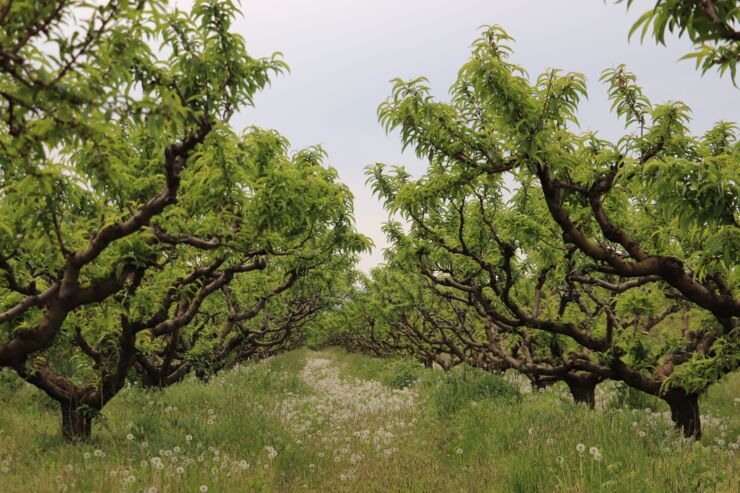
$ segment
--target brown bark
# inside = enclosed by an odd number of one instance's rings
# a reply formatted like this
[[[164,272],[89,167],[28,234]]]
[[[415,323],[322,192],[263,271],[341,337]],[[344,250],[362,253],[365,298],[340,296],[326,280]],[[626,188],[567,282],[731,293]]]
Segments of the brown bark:
[[[90,407],[77,401],[60,402],[62,425],[62,434],[65,440],[69,442],[74,442],[85,441],[89,439],[91,434],[92,419],[95,413]]]
[[[586,377],[588,378],[571,378],[565,379],[574,401],[576,404],[581,403],[587,404],[589,408],[594,409],[595,407],[595,390],[598,380]]]
[[[563,203],[559,188],[553,179],[549,167],[538,167],[538,176],[550,214],[562,230],[566,242],[573,244],[582,252],[595,260],[602,262],[609,272],[622,277],[633,277],[658,276],[681,293],[686,299],[712,312],[718,319],[732,317],[740,315],[740,300],[727,293],[716,293],[703,284],[695,280],[680,260],[669,256],[651,255],[645,252],[623,231],[612,224],[603,209],[599,195],[604,187],[597,187],[587,194],[592,206],[593,214],[607,240],[621,245],[634,261],[627,260],[616,254],[614,250],[586,236],[571,218]]]
[[[663,379],[648,378],[617,359],[612,363],[611,367],[603,367],[587,361],[577,361],[580,370],[594,372],[602,377],[621,381],[631,387],[651,395],[662,398],[670,406],[672,419],[676,426],[682,430],[685,437],[701,438],[701,423],[698,399],[699,395],[686,393],[683,389],[672,389],[666,392],[661,390]]]
[[[181,174],[189,156],[195,147],[204,140],[213,127],[213,122],[203,120],[196,131],[187,135],[184,139],[167,147],[164,153],[165,186],[136,212],[127,219],[101,228],[91,239],[85,248],[69,254],[67,263],[62,270],[63,276],[44,293],[34,294],[4,313],[0,313],[0,320],[9,320],[34,307],[44,310],[41,320],[35,327],[19,331],[8,341],[0,346],[0,366],[13,368],[23,366],[32,354],[50,347],[56,338],[68,314],[78,307],[101,302],[120,291],[142,269],[128,264],[121,275],[112,275],[97,284],[86,286],[80,286],[80,273],[85,266],[93,262],[114,242],[143,230],[153,218],[160,214],[171,204],[176,203],[181,179]]]
[[[661,397],[668,403],[670,408],[672,419],[677,427],[681,429],[685,437],[701,438],[701,422],[698,395],[694,394],[688,394],[681,389],[671,389]]]

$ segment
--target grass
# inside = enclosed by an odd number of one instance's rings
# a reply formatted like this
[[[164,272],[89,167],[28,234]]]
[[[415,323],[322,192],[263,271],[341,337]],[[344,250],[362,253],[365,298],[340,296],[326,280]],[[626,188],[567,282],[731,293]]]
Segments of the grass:
[[[627,492],[740,491],[736,450],[740,441],[740,376],[736,373],[714,387],[704,399],[705,435],[700,443],[682,441],[667,421],[661,403],[632,396],[613,384],[601,386],[599,412],[571,404],[562,386],[539,393],[521,393],[510,381],[466,367],[447,374],[401,360],[377,360],[333,350],[318,352],[302,350],[228,371],[206,384],[190,379],[158,393],[128,387],[106,408],[104,417],[96,422],[91,442],[74,446],[60,440],[58,409],[40,392],[3,374],[0,385],[0,483],[6,492],[106,491],[111,492],[195,492],[292,491],[593,492]],[[640,409],[623,408],[624,403],[638,404]]]

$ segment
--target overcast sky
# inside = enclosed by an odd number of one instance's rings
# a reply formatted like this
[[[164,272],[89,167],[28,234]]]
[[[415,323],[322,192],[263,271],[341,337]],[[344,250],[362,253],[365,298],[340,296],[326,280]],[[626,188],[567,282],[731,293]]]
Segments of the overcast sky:
[[[483,24],[500,24],[516,39],[514,61],[524,67],[533,78],[550,66],[584,73],[589,83],[589,100],[581,105],[580,118],[583,130],[598,130],[604,138],[617,138],[624,127],[610,111],[604,86],[597,81],[601,70],[624,62],[637,76],[652,101],[683,100],[693,109],[693,131],[703,132],[718,120],[738,121],[740,94],[727,78],[721,79],[713,73],[701,77],[689,61],[676,61],[691,48],[686,40],[669,40],[667,47],[657,46],[651,41],[627,40],[627,32],[637,16],[652,5],[655,0],[636,1],[636,9],[626,14],[624,6],[593,0],[242,0],[243,17],[234,28],[245,36],[251,56],[266,56],[280,50],[292,73],[276,78],[271,86],[255,99],[255,108],[242,112],[232,123],[239,128],[252,124],[277,130],[289,139],[295,148],[321,143],[329,154],[329,161],[355,194],[357,229],[372,238],[376,246],[372,254],[364,255],[359,268],[366,271],[381,261],[385,240],[380,227],[387,217],[380,203],[365,186],[364,167],[373,163],[404,164],[417,175],[425,167],[409,152],[403,155],[397,135],[386,135],[377,122],[376,108],[390,93],[390,78],[428,76],[435,95],[445,101],[457,71],[469,56],[469,48]]]

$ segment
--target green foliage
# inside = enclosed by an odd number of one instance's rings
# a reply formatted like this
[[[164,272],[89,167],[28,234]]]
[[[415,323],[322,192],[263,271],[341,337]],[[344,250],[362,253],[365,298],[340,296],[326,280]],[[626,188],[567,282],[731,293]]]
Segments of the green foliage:
[[[735,80],[737,64],[740,59],[740,11],[735,0],[657,0],[653,8],[642,14],[632,27],[629,33],[630,37],[637,31],[641,31],[641,41],[650,33],[657,43],[665,44],[666,33],[674,33],[681,37],[686,34],[696,50],[682,58],[686,59],[696,58],[696,67],[701,69],[703,73],[715,68],[722,74],[729,71],[731,79]],[[633,5],[634,0],[626,0],[627,9]],[[617,0],[620,4],[625,0]]]
[[[429,163],[424,175],[414,179],[402,168],[376,164],[366,167],[368,181],[391,215],[401,215],[406,225],[391,221],[384,228],[392,246],[385,251],[386,265],[374,271],[347,313],[366,312],[366,316],[336,339],[347,348],[378,354],[414,354],[419,360],[452,366],[464,362],[493,371],[513,367],[533,378],[538,374],[550,379],[568,364],[575,369],[622,380],[652,395],[660,395],[672,378],[687,390],[705,389],[735,367],[736,348],[723,349],[737,322],[737,221],[739,204],[737,127],[722,121],[701,137],[690,134],[690,110],[683,102],[652,103],[644,94],[635,75],[621,65],[601,73],[616,115],[625,121],[627,133],[614,142],[575,130],[579,103],[588,93],[583,75],[550,70],[533,79],[512,60],[511,38],[497,25],[482,31],[450,91],[450,101],[436,101],[426,79],[393,80],[390,97],[378,107],[379,120],[387,131],[398,131],[404,148],[412,148]],[[716,358],[711,348],[716,343],[724,357]],[[658,2],[658,10],[677,2]]]
[[[411,387],[419,379],[420,373],[420,366],[418,363],[402,359],[398,359],[393,361],[386,367],[385,374],[381,380],[384,383],[393,388],[400,389]]]
[[[711,384],[720,380],[723,376],[740,368],[740,344],[738,337],[738,328],[730,334],[728,338],[720,338],[712,346],[710,351],[706,354],[694,353],[689,361],[677,368],[663,383],[663,389],[667,390],[671,388],[681,388],[690,393],[697,394],[703,394]]]
[[[443,417],[450,417],[460,410],[469,407],[471,403],[490,400],[508,403],[515,403],[521,399],[521,394],[516,387],[501,377],[466,365],[461,365],[448,372],[429,376],[429,380],[424,383],[429,386],[428,393],[435,409]]]
[[[274,132],[252,127],[242,130],[230,126],[231,116],[249,106],[273,76],[288,70],[279,53],[265,58],[252,58],[232,22],[241,13],[233,0],[195,0],[186,10],[164,0],[92,2],[74,0],[67,2],[4,2],[0,7],[0,198],[0,367],[10,367],[63,405],[102,408],[128,380],[153,386],[168,386],[193,370],[202,380],[241,360],[263,358],[303,343],[305,325],[331,306],[361,252],[370,246],[369,240],[355,231],[352,194],[325,162],[326,154],[319,146],[292,151],[286,138]]]
[[[350,374],[355,377],[359,378],[376,380],[394,389],[403,389],[411,387],[415,384],[421,375],[422,369],[419,363],[409,359],[403,358],[392,358],[382,359],[365,359],[361,365],[351,364],[349,367]]]

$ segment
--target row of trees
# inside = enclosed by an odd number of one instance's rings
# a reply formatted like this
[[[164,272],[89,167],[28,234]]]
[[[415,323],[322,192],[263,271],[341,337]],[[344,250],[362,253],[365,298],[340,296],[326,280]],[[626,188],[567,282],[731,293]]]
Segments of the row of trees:
[[[368,240],[354,230],[351,193],[324,164],[325,154],[317,147],[290,154],[287,141],[275,132],[249,128],[240,133],[228,126],[231,115],[252,103],[253,96],[287,66],[278,58],[253,59],[246,53],[243,38],[230,30],[237,11],[231,1],[197,0],[189,13],[169,8],[166,1],[111,0],[100,3],[61,0],[46,2],[3,2],[0,6],[0,149],[0,369],[10,369],[60,403],[63,435],[72,441],[90,435],[92,419],[129,380],[155,387],[169,386],[191,371],[202,377],[245,359],[262,358],[302,343],[304,325],[333,303],[360,251],[368,248]]]
[[[484,32],[453,88],[451,103],[434,102],[423,79],[396,82],[392,96],[380,109],[381,122],[431,163],[425,176],[414,180],[402,168],[370,167],[370,181],[391,212],[400,214],[406,224],[388,223],[388,263],[348,299],[357,254],[370,245],[354,228],[351,195],[318,147],[290,153],[287,141],[275,132],[253,128],[238,132],[228,124],[233,114],[251,105],[256,93],[287,68],[279,57],[252,58],[231,25],[238,12],[231,0],[196,0],[189,12],[171,8],[166,0],[56,0],[32,2],[0,0],[0,321],[0,370],[13,371],[60,403],[63,435],[72,441],[90,435],[92,420],[129,380],[152,388],[170,385],[192,372],[203,378],[244,359],[258,359],[304,343],[306,328],[322,312],[332,339],[350,348],[384,354],[401,351],[447,367],[464,362],[492,371],[516,368],[539,386],[563,380],[577,399],[593,404],[593,385],[608,377],[665,399],[688,436],[700,434],[698,397],[713,382],[738,365],[737,293],[738,211],[738,146],[735,125],[722,123],[700,138],[689,135],[687,108],[678,102],[653,106],[624,66],[603,73],[618,114],[631,131],[616,143],[570,130],[586,86],[581,75],[549,71],[532,83],[509,59],[508,35],[495,26]],[[667,30],[688,34],[700,50],[696,56],[703,68],[734,72],[738,56],[737,11],[730,1],[660,1],[635,26],[651,26],[658,42]]]
[[[602,77],[618,117],[624,120],[628,133],[613,143],[594,133],[574,132],[579,101],[587,94],[583,75],[550,70],[531,81],[523,68],[511,63],[511,38],[499,26],[491,26],[474,42],[471,58],[460,69],[448,103],[434,100],[425,79],[395,80],[391,97],[379,107],[379,119],[388,131],[399,131],[403,144],[429,163],[424,175],[415,179],[402,168],[376,164],[367,169],[370,184],[397,221],[388,222],[385,231],[392,245],[386,253],[386,264],[375,271],[332,324],[329,340],[347,348],[383,356],[395,353],[412,354],[427,365],[436,363],[446,369],[462,362],[497,373],[510,369],[523,373],[537,388],[559,381],[567,383],[575,401],[594,405],[594,386],[608,378],[667,401],[674,420],[687,436],[701,436],[699,397],[717,380],[740,365],[740,302],[736,262],[740,248],[739,207],[740,145],[735,124],[721,121],[701,137],[689,133],[689,108],[679,102],[653,104],[624,65],[603,71]],[[709,2],[660,2],[634,26],[653,25],[656,39],[662,42],[666,29],[688,32],[693,41],[706,40],[727,56],[701,59],[735,73],[737,11]],[[722,16],[722,23],[710,18],[707,9]]]

